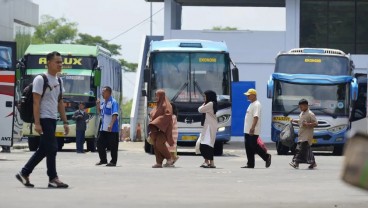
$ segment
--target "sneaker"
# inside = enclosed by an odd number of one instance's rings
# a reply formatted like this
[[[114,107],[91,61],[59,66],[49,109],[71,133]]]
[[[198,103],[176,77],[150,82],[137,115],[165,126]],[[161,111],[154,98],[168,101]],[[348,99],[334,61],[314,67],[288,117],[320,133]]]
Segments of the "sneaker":
[[[111,167],[115,167],[116,165],[117,164],[113,163],[109,162],[111,163],[106,164],[106,166]]]
[[[57,177],[55,178],[48,183],[48,187],[51,188],[68,188],[68,184],[66,184],[62,182],[57,178],[59,177]]]
[[[270,167],[271,163],[271,156],[270,154],[267,160],[266,159],[265,167],[268,168]]]
[[[107,162],[103,162],[101,161],[95,164],[97,166],[105,164],[107,164]]]
[[[308,168],[311,169],[313,169],[318,166],[317,165],[315,162],[311,164]]]
[[[29,177],[27,176],[25,176],[20,173],[16,174],[16,176],[17,180],[21,182],[24,186],[31,188],[35,187],[34,186],[34,184],[31,184],[29,180]]]
[[[297,169],[299,168],[299,165],[297,163],[291,162],[290,161],[289,165],[294,168]]]

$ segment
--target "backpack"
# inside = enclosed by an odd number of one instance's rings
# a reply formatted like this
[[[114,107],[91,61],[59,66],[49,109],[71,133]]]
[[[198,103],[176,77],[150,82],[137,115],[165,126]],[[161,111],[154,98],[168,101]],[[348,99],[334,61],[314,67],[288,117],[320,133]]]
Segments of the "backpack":
[[[294,138],[295,140],[295,134],[293,126],[291,122],[287,123],[281,132],[280,135],[280,140],[281,144],[288,147],[292,147],[295,143]]]
[[[21,119],[25,122],[30,123],[34,123],[33,106],[33,83],[31,83],[25,87],[22,93],[19,112]],[[41,96],[41,100],[42,99],[47,88],[52,89],[49,85],[48,79],[46,75],[44,74],[40,74],[43,78],[44,82],[43,87],[43,91]],[[59,77],[58,80],[60,87],[59,101],[61,100],[62,96],[62,90],[61,81]]]

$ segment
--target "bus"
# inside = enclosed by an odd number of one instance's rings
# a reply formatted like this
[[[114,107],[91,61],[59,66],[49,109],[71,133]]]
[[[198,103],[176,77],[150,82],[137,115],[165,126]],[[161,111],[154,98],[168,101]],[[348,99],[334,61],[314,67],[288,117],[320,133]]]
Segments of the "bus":
[[[16,43],[14,42],[0,41],[0,117],[1,121],[0,130],[0,146],[6,147],[10,148],[13,144],[14,135],[15,136],[19,135],[20,132],[19,125],[17,126],[13,125],[14,121],[14,117],[16,108],[15,97],[15,77],[16,55]]]
[[[232,62],[225,42],[219,42],[203,40],[174,40],[151,41],[144,75],[147,86],[147,110],[146,127],[149,121],[148,114],[156,106],[155,97],[155,92],[159,89],[164,89],[171,102],[175,104],[178,110],[178,145],[185,145],[194,146],[202,129],[201,122],[202,115],[198,111],[198,107],[203,104],[204,100],[203,93],[207,90],[212,90],[217,93],[218,106],[218,110],[216,115],[218,120],[218,129],[214,149],[216,155],[222,155],[223,151],[223,144],[231,140],[231,86],[232,70],[230,69]],[[238,73],[236,67],[233,70],[233,81],[238,81]],[[152,146],[146,142],[145,147],[146,152],[153,152]]]
[[[100,120],[96,112],[96,99],[101,97],[101,88],[104,86],[110,86],[113,91],[113,95],[118,102],[122,103],[122,69],[120,63],[111,57],[111,53],[106,49],[100,46],[91,46],[72,44],[44,44],[42,45],[30,45],[27,49],[24,56],[21,60],[21,67],[18,68],[21,79],[19,85],[21,90],[33,81],[34,77],[47,71],[47,66],[46,55],[53,51],[57,51],[62,55],[63,61],[63,68],[60,76],[63,81],[65,91],[63,94],[63,99],[70,130],[69,134],[65,136],[63,133],[63,123],[59,118],[57,122],[56,134],[59,150],[63,147],[64,143],[75,142],[75,129],[76,127],[75,122],[72,118],[73,114],[78,108],[80,102],[85,103],[85,109],[89,116],[87,127],[85,134],[87,145],[87,151],[95,151],[95,140],[97,136]],[[28,138],[29,148],[32,152],[38,148],[40,136],[33,130],[32,124],[28,123],[23,123],[23,135]]]
[[[358,86],[358,97],[352,108],[351,125],[351,129],[350,129],[352,133],[359,132],[363,133],[368,134],[368,121],[367,106],[368,102],[367,97],[367,89],[368,85],[367,84],[368,82],[367,73],[358,73],[354,75],[357,80]]]
[[[287,154],[290,148],[293,152],[296,146],[289,148],[281,144],[279,138],[279,134],[286,124],[292,119],[297,119],[300,112],[298,105],[298,101],[303,98],[307,99],[311,109],[316,115],[319,124],[315,128],[313,142],[313,146],[332,146],[334,155],[341,155],[347,138],[346,134],[350,125],[349,119],[350,113],[350,107],[352,103],[357,97],[357,83],[353,75],[354,64],[350,56],[342,51],[334,49],[308,48],[297,48],[287,52],[279,53],[276,58],[275,69],[268,82],[267,87],[267,96],[272,99],[272,109],[271,140],[276,142],[277,152],[281,155]],[[297,136],[298,126],[294,126]]]

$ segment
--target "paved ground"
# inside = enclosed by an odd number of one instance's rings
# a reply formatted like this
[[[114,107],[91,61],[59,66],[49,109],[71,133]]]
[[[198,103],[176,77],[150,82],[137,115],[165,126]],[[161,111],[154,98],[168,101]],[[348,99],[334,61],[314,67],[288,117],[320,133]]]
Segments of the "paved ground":
[[[202,158],[189,153],[190,147],[181,150],[187,153],[181,155],[176,168],[150,169],[154,161],[154,156],[143,153],[143,143],[120,143],[118,167],[97,167],[93,164],[98,161],[97,153],[77,154],[73,150],[75,144],[69,144],[65,146],[66,151],[58,153],[57,162],[58,172],[62,180],[70,184],[70,188],[65,190],[48,189],[45,162],[41,162],[31,176],[31,181],[37,186],[33,189],[25,188],[13,177],[33,154],[24,149],[12,150],[12,153],[0,153],[0,208],[17,207],[48,207],[79,208],[86,207],[90,208],[99,207],[265,207],[334,207],[366,207],[368,203],[368,192],[349,186],[340,180],[341,168],[343,157],[332,156],[326,153],[317,155],[318,168],[314,170],[308,170],[306,165],[297,170],[292,169],[288,164],[292,156],[278,156],[274,150],[269,151],[273,156],[271,168],[266,169],[262,160],[257,156],[256,169],[240,169],[245,162],[243,144],[235,142],[225,146],[225,156],[214,158],[218,169],[203,169],[198,167],[202,162]]]

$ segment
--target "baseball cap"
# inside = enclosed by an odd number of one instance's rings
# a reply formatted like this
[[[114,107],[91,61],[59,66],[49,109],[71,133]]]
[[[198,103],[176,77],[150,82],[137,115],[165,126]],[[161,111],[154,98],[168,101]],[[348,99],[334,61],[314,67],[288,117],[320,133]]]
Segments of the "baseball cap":
[[[244,93],[246,96],[253,95],[257,95],[257,93],[255,89],[252,88],[250,89],[246,92]]]

